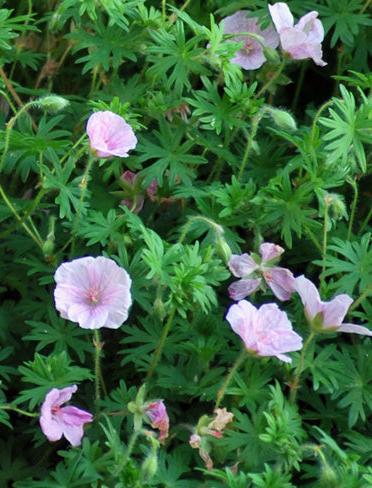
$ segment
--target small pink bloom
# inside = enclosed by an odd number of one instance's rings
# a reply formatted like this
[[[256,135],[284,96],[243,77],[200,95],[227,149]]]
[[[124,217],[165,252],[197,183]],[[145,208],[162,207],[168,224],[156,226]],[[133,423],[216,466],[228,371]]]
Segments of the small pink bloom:
[[[223,19],[223,28],[225,34],[238,34],[232,40],[235,42],[243,42],[243,47],[239,50],[231,61],[236,64],[240,65],[243,69],[250,70],[254,70],[259,68],[265,63],[266,59],[264,52],[263,46],[267,47],[276,48],[279,43],[279,39],[275,31],[271,26],[264,30],[261,30],[257,18],[251,18],[247,17],[248,12],[244,11],[237,11],[236,13]],[[256,34],[262,38],[262,44],[252,37],[246,34]]]
[[[156,400],[156,401],[148,403],[146,407],[145,406],[145,411],[149,419],[151,426],[155,429],[159,429],[159,442],[164,441],[168,437],[169,429],[169,419],[165,405],[163,400]]]
[[[112,260],[104,257],[84,257],[60,264],[54,276],[57,285],[54,292],[56,308],[65,319],[78,323],[80,327],[88,329],[97,329],[103,327],[115,329],[119,327],[126,321],[132,301],[130,292],[131,280],[127,272]]]
[[[362,335],[372,336],[372,331],[365,327],[354,324],[342,322],[353,300],[346,294],[338,295],[329,302],[325,302],[321,301],[319,293],[314,284],[303,275],[296,278],[296,290],[300,296],[305,309],[305,314],[308,321],[315,329],[319,329],[323,331],[331,331],[354,333]]]
[[[108,158],[113,156],[124,157],[128,157],[128,151],[134,149],[137,144],[137,139],[130,125],[126,123],[122,117],[110,111],[101,111],[92,114],[89,118],[86,130],[89,138],[92,151],[100,158]]]
[[[303,16],[295,26],[294,20],[287,3],[280,2],[269,6],[269,10],[277,31],[279,35],[282,48],[286,52],[294,59],[303,59],[312,58],[315,63],[320,66],[324,66],[327,64],[322,59],[322,48],[321,43],[324,38],[324,30],[321,22],[318,18],[318,12],[313,11]]]
[[[93,417],[90,413],[73,406],[60,407],[71,399],[73,393],[77,392],[77,386],[73,385],[62,389],[53,388],[46,396],[41,408],[40,424],[42,432],[45,434],[49,441],[59,441],[63,436],[69,441],[72,446],[76,446],[80,445],[84,432],[83,428],[84,424],[92,422]]]
[[[291,362],[291,358],[283,353],[300,350],[302,347],[302,339],[298,334],[293,331],[292,326],[285,312],[281,311],[276,304],[266,304],[257,309],[245,299],[230,307],[226,317],[234,332],[240,336],[248,350],[259,356],[274,356],[285,362]]]
[[[229,261],[229,267],[233,275],[242,279],[233,283],[229,287],[229,294],[232,299],[236,300],[240,300],[248,296],[257,290],[262,282],[262,277],[279,300],[284,301],[289,299],[294,291],[294,278],[292,273],[287,269],[274,266],[275,261],[279,259],[284,249],[277,245],[270,243],[263,243],[260,247],[261,263],[257,255],[250,254],[232,255]]]

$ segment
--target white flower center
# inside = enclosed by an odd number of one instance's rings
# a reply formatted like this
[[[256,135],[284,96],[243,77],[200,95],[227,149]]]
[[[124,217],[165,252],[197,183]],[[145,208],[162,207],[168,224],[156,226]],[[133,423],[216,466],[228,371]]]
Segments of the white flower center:
[[[88,289],[87,294],[87,298],[88,304],[95,305],[99,303],[100,299],[100,291],[96,287],[92,287]]]

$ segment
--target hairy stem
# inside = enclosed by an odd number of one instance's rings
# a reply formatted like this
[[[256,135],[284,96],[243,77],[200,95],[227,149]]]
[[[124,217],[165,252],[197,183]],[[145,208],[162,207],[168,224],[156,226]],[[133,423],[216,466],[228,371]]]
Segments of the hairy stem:
[[[216,234],[221,235],[225,232],[224,231],[222,227],[218,224],[212,220],[206,217],[202,216],[192,216],[194,217],[190,217],[184,226],[180,236],[177,242],[178,244],[182,244],[186,237],[193,223],[194,222],[199,220],[204,222],[208,224],[214,230]]]
[[[170,312],[166,323],[164,327],[160,338],[152,359],[152,361],[146,377],[146,382],[148,382],[152,377],[159,362],[160,361],[165,344],[167,338],[173,324],[174,319],[176,311],[176,307],[173,307]]]
[[[238,180],[240,181],[243,175],[248,159],[249,156],[252,149],[254,140],[257,133],[258,127],[261,120],[263,116],[263,113],[264,112],[260,111],[253,117],[252,121],[252,125],[250,134],[248,136],[245,150],[240,168],[238,175]]]
[[[309,346],[311,342],[315,337],[315,333],[312,331],[305,342],[302,349],[300,357],[299,362],[295,371],[294,377],[290,387],[291,388],[290,395],[290,402],[293,403],[296,401],[297,392],[299,388],[300,383],[301,375],[304,369],[304,365],[306,353]]]
[[[247,355],[247,350],[243,349],[230,370],[217,394],[215,406],[215,409],[218,408],[222,401],[225,395],[226,391],[232,380],[235,374],[243,362]]]
[[[283,60],[280,65],[278,69],[274,74],[262,87],[258,92],[256,96],[257,98],[261,97],[280,75],[284,69],[286,62],[287,61]]]
[[[3,404],[5,405],[0,405],[0,410],[6,410],[13,411],[22,415],[29,417],[33,417],[35,418],[40,416],[40,414],[39,413],[35,413],[29,412],[14,406],[10,404]]]
[[[352,203],[351,210],[350,218],[348,227],[347,240],[349,241],[351,237],[356,210],[357,203],[359,194],[358,191],[358,186],[355,180],[353,180],[351,184],[351,185],[353,189],[354,195]]]
[[[327,202],[325,202],[324,213],[323,232],[322,253],[322,269],[321,275],[320,277],[322,282],[324,279],[324,275],[326,267],[327,251],[328,234],[329,212],[329,206]]]
[[[100,332],[97,328],[94,332],[94,337],[93,342],[95,349],[95,360],[94,364],[95,376],[95,398],[97,406],[101,397],[101,381],[103,385],[103,378],[101,368],[101,357],[102,345],[100,336]]]

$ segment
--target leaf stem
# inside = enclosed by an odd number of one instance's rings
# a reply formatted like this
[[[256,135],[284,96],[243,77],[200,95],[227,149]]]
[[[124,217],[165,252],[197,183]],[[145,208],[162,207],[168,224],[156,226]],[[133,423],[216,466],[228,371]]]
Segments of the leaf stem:
[[[94,332],[94,337],[93,342],[95,349],[95,360],[94,364],[95,376],[95,397],[97,409],[101,396],[101,381],[103,383],[103,378],[101,370],[101,363],[100,363],[102,347],[103,345],[101,341],[100,334],[99,330],[97,328]]]
[[[351,208],[350,220],[349,221],[347,236],[347,240],[350,241],[355,216],[359,193],[358,190],[358,186],[355,180],[353,180],[350,182],[353,189],[354,195]]]
[[[299,387],[301,375],[304,369],[304,365],[305,357],[307,350],[311,342],[315,338],[315,334],[312,330],[304,344],[301,353],[300,357],[299,362],[296,368],[293,380],[290,387],[291,388],[290,395],[290,402],[293,403],[295,402],[297,394]]]
[[[215,406],[215,409],[218,408],[222,401],[225,395],[227,389],[229,385],[235,374],[243,362],[247,355],[247,350],[243,349],[237,358],[229,372],[226,376],[224,381],[217,394]]]
[[[252,149],[254,140],[257,133],[258,127],[261,120],[263,116],[263,111],[259,110],[252,120],[252,125],[250,134],[248,136],[245,150],[240,168],[238,175],[238,181],[240,181],[243,175],[250,153]]]
[[[278,69],[274,74],[262,87],[258,92],[256,96],[256,98],[258,98],[262,96],[273,83],[280,75],[282,72],[285,66],[286,62],[286,60],[283,60],[280,65]]]
[[[172,308],[169,314],[168,319],[164,327],[160,338],[152,359],[152,361],[146,377],[146,383],[151,379],[160,360],[164,347],[167,337],[171,329],[174,319],[176,311],[176,307],[172,307]]]
[[[13,411],[20,414],[28,417],[32,417],[34,418],[39,417],[39,413],[35,413],[29,412],[14,406],[10,404],[3,404],[5,405],[0,405],[0,410],[6,410]]]
[[[326,267],[327,251],[328,232],[329,216],[329,205],[327,201],[325,202],[324,211],[323,233],[322,252],[322,264],[321,281],[325,280],[324,279],[324,275]]]

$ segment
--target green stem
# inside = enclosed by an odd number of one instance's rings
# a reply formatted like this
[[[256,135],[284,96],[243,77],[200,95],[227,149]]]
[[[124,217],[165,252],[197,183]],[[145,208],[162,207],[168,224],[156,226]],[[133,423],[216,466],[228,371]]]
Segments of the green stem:
[[[353,202],[352,202],[350,218],[348,227],[347,240],[349,241],[351,237],[352,230],[355,216],[357,203],[359,194],[358,191],[358,186],[355,180],[353,180],[351,184],[352,187],[354,192]]]
[[[257,98],[261,97],[274,82],[280,75],[282,72],[285,66],[286,62],[287,61],[283,60],[280,65],[278,69],[274,74],[263,86],[259,91],[256,96],[256,98]]]
[[[348,313],[352,312],[355,309],[360,305],[362,301],[370,295],[372,295],[372,285],[370,286],[368,286],[364,291],[357,299],[352,305],[349,310]]]
[[[311,154],[314,161],[317,162],[317,157],[315,149],[315,136],[318,122],[324,110],[325,110],[330,107],[333,103],[333,99],[331,99],[324,103],[317,111],[312,124],[310,136]]]
[[[26,104],[7,122],[6,127],[4,141],[4,149],[1,157],[0,164],[0,172],[2,171],[5,160],[6,155],[8,151],[10,143],[10,135],[15,123],[19,117],[35,103],[36,102],[32,101]]]
[[[95,349],[95,397],[97,408],[101,397],[101,382],[103,379],[101,369],[101,365],[100,360],[101,356],[102,346],[99,330],[97,328],[94,332],[94,339],[93,341]]]
[[[372,207],[371,207],[367,215],[367,216],[364,220],[359,230],[359,234],[362,234],[365,228],[368,224],[370,221],[372,217]]]
[[[238,176],[238,180],[240,181],[243,175],[248,159],[249,156],[252,149],[254,140],[258,129],[259,124],[263,116],[263,111],[261,110],[253,117],[252,122],[251,132],[248,136],[245,150],[240,168]]]
[[[304,365],[305,357],[307,350],[311,342],[315,336],[315,333],[312,331],[305,342],[302,349],[298,365],[297,366],[293,380],[291,384],[290,398],[290,402],[293,403],[295,402],[300,382],[301,375],[304,369]]]
[[[13,214],[18,222],[35,243],[42,249],[43,243],[26,224],[18,213],[5,192],[1,184],[0,187],[0,195],[9,209]]]
[[[153,356],[151,364],[146,377],[146,383],[151,379],[160,360],[165,344],[168,335],[172,326],[176,312],[176,308],[174,306],[170,312],[166,323],[164,327],[159,341]]]
[[[166,0],[162,0],[162,16],[164,22],[166,19]]]
[[[308,64],[307,62],[303,62],[301,66],[299,77],[297,81],[296,88],[291,107],[291,111],[295,112],[297,105],[300,93],[301,93],[303,83],[306,70],[307,70]]]
[[[322,254],[322,266],[321,281],[323,281],[326,267],[327,252],[328,230],[329,215],[328,210],[329,212],[329,206],[327,202],[325,202],[324,212],[323,233]]]
[[[140,433],[140,430],[135,430],[137,431],[134,431],[130,438],[127,449],[122,461],[118,466],[115,472],[115,476],[119,475],[124,468],[127,464],[130,458],[132,452],[136,443],[138,437]]]
[[[363,6],[360,11],[360,14],[362,14],[366,11],[369,6],[371,2],[371,0],[366,0],[365,4]]]
[[[13,411],[22,415],[35,418],[40,416],[40,414],[38,413],[34,413],[23,410],[13,406],[9,404],[4,404],[6,405],[0,405],[0,410],[6,410]]]
[[[222,227],[218,224],[212,220],[206,217],[202,216],[193,216],[188,219],[187,223],[183,226],[183,229],[179,238],[177,242],[178,244],[182,244],[186,237],[193,223],[194,222],[199,220],[205,222],[211,226],[215,232],[216,234],[220,235],[224,234],[224,231]]]
[[[217,394],[215,406],[215,409],[218,408],[222,401],[225,395],[227,389],[229,385],[235,374],[243,362],[247,355],[247,350],[243,349],[230,370]]]
[[[319,243],[316,237],[312,231],[307,227],[305,227],[305,229],[309,237],[313,243],[315,247],[316,247],[320,254],[322,254],[322,248]]]

